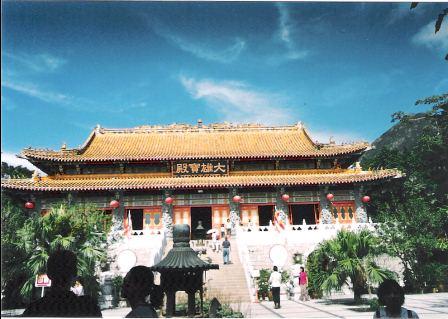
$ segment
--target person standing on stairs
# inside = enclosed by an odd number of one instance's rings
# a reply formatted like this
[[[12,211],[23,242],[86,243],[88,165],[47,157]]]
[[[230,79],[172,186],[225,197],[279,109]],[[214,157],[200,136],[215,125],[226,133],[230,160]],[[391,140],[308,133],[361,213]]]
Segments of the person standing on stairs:
[[[310,299],[307,288],[308,283],[308,279],[307,274],[304,269],[304,267],[300,267],[301,271],[298,278],[300,289],[300,301],[309,301]]]
[[[273,271],[271,274],[269,279],[269,283],[271,287],[273,298],[274,304],[274,308],[279,310],[280,306],[280,294],[281,278],[281,274],[282,273],[278,272],[278,268],[279,267],[275,266],[273,267]]]
[[[228,264],[230,260],[230,246],[231,246],[229,241],[228,240],[227,236],[226,236],[222,244],[223,252],[223,260],[224,264]]]
[[[224,224],[221,224],[221,230],[220,228],[221,232],[221,238],[224,238],[225,236],[226,229]]]
[[[230,219],[227,219],[226,226],[226,234],[230,239],[231,235],[232,228],[232,224],[230,220]]]
[[[218,231],[214,231],[213,233],[212,231],[212,250],[215,251],[213,252],[218,251]]]

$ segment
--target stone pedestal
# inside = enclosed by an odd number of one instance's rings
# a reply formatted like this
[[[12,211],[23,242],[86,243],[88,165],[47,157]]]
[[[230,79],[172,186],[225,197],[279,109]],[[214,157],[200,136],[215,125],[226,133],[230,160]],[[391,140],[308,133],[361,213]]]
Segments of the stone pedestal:
[[[108,271],[100,274],[100,286],[101,294],[98,300],[101,309],[107,309],[115,307],[117,304],[117,299],[118,295],[113,284],[114,272]]]

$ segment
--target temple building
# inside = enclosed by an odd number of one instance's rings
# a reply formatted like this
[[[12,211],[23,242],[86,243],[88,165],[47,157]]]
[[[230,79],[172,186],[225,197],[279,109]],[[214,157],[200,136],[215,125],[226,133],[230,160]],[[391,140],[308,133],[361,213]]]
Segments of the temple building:
[[[370,145],[364,142],[340,145],[334,143],[322,144],[313,142],[302,124],[289,126],[269,127],[253,124],[234,125],[225,123],[205,125],[200,120],[196,125],[142,126],[128,129],[108,129],[97,126],[79,148],[68,149],[65,145],[59,150],[26,148],[20,154],[48,175],[43,177],[36,174],[31,179],[2,179],[2,189],[25,203],[28,208],[44,214],[50,205],[62,200],[80,203],[92,203],[112,217],[116,228],[130,231],[134,235],[171,232],[173,224],[189,224],[193,230],[201,223],[205,229],[219,227],[229,219],[241,226],[265,226],[273,223],[277,211],[281,211],[284,224],[295,225],[299,224],[366,223],[368,219],[364,205],[369,199],[367,193],[369,185],[398,177],[400,172],[393,170],[362,170],[357,161],[360,156]]]

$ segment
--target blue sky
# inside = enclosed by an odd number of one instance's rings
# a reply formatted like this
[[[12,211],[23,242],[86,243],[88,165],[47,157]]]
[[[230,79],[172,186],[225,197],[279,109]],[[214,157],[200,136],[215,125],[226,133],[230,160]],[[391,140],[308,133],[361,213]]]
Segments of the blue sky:
[[[195,123],[200,117],[205,123],[220,122],[257,122],[269,125],[294,124],[302,120],[316,141],[327,142],[332,135],[339,143],[362,139],[372,141],[391,126],[390,115],[396,111],[417,112],[425,109],[414,105],[415,100],[448,91],[448,63],[443,59],[448,50],[448,20],[439,32],[434,34],[434,20],[447,3],[421,3],[411,12],[408,3],[295,3],[253,2],[239,3],[81,2],[29,2],[7,1],[3,3],[2,60],[2,153],[16,153],[28,146],[58,149],[64,141],[70,148],[81,145],[96,124],[114,129],[148,124]]]

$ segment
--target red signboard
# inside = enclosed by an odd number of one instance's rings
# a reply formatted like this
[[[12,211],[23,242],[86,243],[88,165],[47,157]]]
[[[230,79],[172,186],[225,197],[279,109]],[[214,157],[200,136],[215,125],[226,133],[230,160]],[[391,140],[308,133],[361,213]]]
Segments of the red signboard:
[[[41,274],[36,276],[35,285],[35,287],[51,287],[51,281],[46,274]]]

